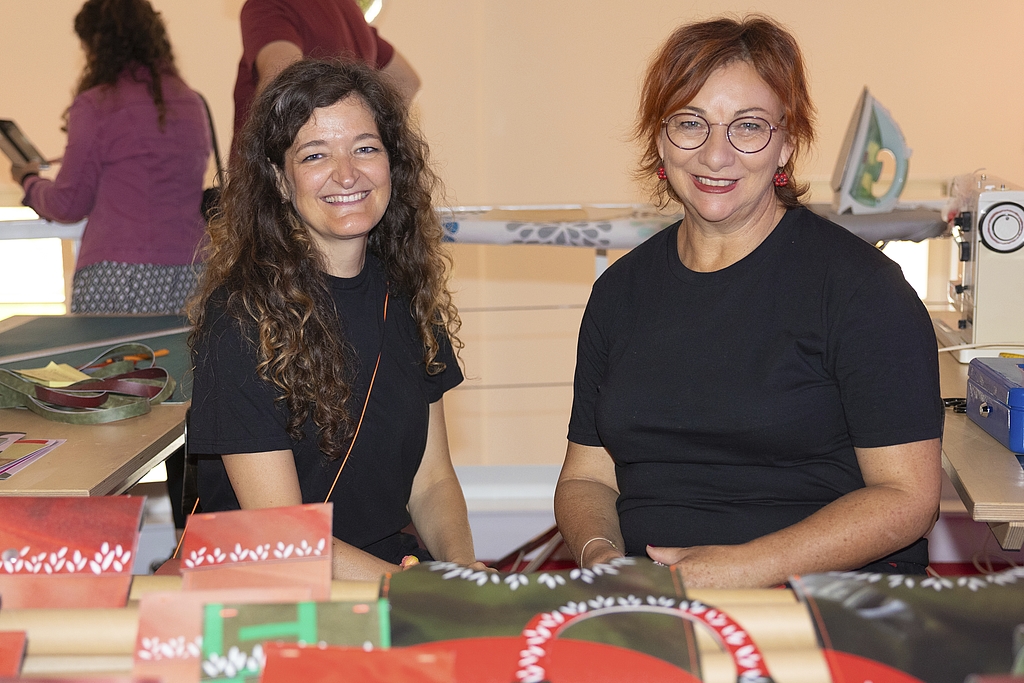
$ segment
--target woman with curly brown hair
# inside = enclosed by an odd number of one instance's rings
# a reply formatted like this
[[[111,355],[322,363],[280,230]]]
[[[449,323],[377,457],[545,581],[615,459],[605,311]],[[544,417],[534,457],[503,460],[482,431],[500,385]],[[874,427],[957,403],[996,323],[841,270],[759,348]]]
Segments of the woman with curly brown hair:
[[[60,170],[54,181],[39,177],[39,162],[13,165],[12,175],[25,189],[24,203],[46,219],[72,223],[88,216],[77,259],[70,308],[74,313],[175,313],[181,310],[196,281],[195,254],[205,231],[200,205],[211,142],[204,104],[179,76],[162,20],[146,0],[87,0],[75,18],[74,29],[85,51],[86,65],[66,116],[68,140]]]
[[[475,561],[465,502],[449,456],[442,395],[463,380],[455,354],[459,318],[447,288],[448,260],[441,247],[442,228],[431,202],[439,181],[427,165],[427,146],[410,124],[403,99],[386,77],[360,63],[301,61],[285,69],[258,97],[241,135],[236,164],[223,194],[222,214],[211,223],[207,265],[192,307],[195,376],[189,438],[190,451],[198,455],[200,505],[206,511],[331,501],[334,506],[334,577],[368,579],[428,557],[470,565]],[[404,529],[413,522],[425,549]]]

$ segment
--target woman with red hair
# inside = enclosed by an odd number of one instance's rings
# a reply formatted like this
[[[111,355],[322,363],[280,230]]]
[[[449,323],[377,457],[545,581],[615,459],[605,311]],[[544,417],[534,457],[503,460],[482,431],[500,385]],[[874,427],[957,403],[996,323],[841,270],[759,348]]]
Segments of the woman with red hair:
[[[580,330],[569,444],[555,498],[555,519],[581,567],[606,562],[623,555],[642,555],[680,568],[688,586],[749,587],[778,585],[794,574],[841,570],[924,574],[928,561],[926,535],[938,511],[942,415],[935,340],[927,312],[897,266],[875,248],[801,206],[807,187],[795,179],[796,160],[813,139],[813,114],[801,52],[792,36],[771,19],[756,15],[738,20],[723,18],[682,26],[671,35],[650,64],[643,88],[635,136],[644,147],[639,176],[658,179],[655,193],[662,203],[679,202],[685,217],[614,263],[595,285]]]

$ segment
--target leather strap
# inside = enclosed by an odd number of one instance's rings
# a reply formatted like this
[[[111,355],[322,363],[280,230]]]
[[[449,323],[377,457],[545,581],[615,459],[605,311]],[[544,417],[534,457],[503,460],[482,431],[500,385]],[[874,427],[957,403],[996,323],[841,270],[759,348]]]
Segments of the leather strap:
[[[83,372],[91,369],[93,377],[63,388],[46,387],[26,380],[16,372],[0,368],[0,408],[23,407],[47,419],[74,424],[100,424],[148,413],[151,406],[166,400],[173,392],[175,383],[165,369],[154,366],[155,358],[152,349],[142,344],[123,344],[110,349],[80,368]],[[130,354],[150,359],[150,368],[133,369],[134,363],[123,359]]]

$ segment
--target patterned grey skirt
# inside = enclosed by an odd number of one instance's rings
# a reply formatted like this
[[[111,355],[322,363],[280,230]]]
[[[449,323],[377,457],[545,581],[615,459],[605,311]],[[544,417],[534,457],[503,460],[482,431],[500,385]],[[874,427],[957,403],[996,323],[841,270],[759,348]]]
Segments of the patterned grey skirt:
[[[139,264],[103,261],[85,267],[75,272],[72,286],[71,313],[134,313],[172,314],[181,312],[187,299],[193,291],[202,268],[200,265],[175,265]]]

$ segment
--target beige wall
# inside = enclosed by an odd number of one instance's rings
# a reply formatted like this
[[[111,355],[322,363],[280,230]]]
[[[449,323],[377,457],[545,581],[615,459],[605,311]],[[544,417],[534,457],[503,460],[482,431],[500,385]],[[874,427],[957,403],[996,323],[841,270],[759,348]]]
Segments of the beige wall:
[[[951,176],[980,168],[1024,184],[1024,77],[1017,70],[1024,62],[1024,3],[1014,0],[973,2],[903,0],[733,2],[641,0],[387,0],[377,27],[417,68],[425,85],[415,106],[448,189],[448,203],[465,205],[629,202],[644,199],[629,175],[636,156],[628,135],[637,96],[637,82],[652,51],[677,23],[726,11],[768,10],[792,29],[806,52],[819,118],[819,142],[799,171],[820,190],[828,179],[855,100],[865,84],[894,113],[913,149],[908,194],[931,198]],[[448,399],[453,446],[458,463],[557,463],[563,453],[576,329],[593,273],[593,254],[582,249],[459,246],[455,250],[457,299],[464,312],[467,368],[472,388],[457,392]],[[80,4],[77,0],[0,0],[0,117],[17,119],[46,154],[59,155],[64,142],[58,126],[82,61],[70,24]],[[229,144],[232,88],[240,47],[236,20],[242,0],[152,0],[166,18],[183,76],[212,103],[223,149]],[[560,310],[506,311],[494,307],[576,306]],[[17,190],[2,173],[1,196],[17,196]]]
[[[679,22],[723,12],[768,9],[793,30],[805,51],[810,68],[812,92],[819,110],[819,144],[802,168],[806,178],[827,180],[857,93],[866,84],[897,117],[913,150],[910,177],[920,183],[939,182],[984,165],[994,174],[1024,182],[1024,91],[1018,69],[1024,62],[1024,43],[1018,36],[1024,21],[1024,3],[1008,0],[966,3],[949,0],[861,0],[854,2],[780,0],[742,3],[706,0],[590,0],[583,2],[536,0],[387,0],[377,26],[417,67],[425,86],[417,102],[422,123],[447,181],[453,204],[620,202],[641,198],[629,176],[635,148],[628,140],[639,74],[659,41]],[[80,4],[77,0],[0,0],[0,117],[16,118],[47,154],[59,155],[64,142],[58,126],[82,61],[70,24]],[[152,0],[165,17],[184,77],[211,100],[224,147],[228,142],[232,112],[231,91],[240,48],[236,19],[242,0]]]

